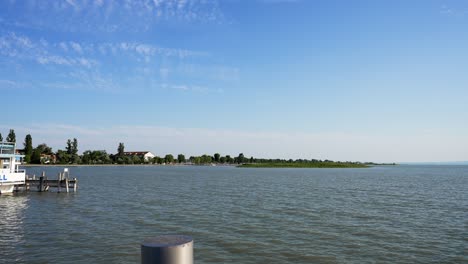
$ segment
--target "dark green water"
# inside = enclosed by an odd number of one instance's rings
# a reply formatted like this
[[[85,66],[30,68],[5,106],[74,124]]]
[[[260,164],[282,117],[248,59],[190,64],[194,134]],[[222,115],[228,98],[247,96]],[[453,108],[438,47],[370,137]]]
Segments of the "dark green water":
[[[140,243],[146,238],[163,234],[187,234],[195,238],[195,263],[467,263],[468,227],[468,166],[399,166],[362,169],[243,169],[228,167],[83,167],[71,168],[71,174],[80,180],[78,193],[35,193],[0,196],[0,263],[140,263]],[[28,174],[39,174],[44,169],[48,175],[53,176],[62,168],[49,167],[45,168],[28,168]]]

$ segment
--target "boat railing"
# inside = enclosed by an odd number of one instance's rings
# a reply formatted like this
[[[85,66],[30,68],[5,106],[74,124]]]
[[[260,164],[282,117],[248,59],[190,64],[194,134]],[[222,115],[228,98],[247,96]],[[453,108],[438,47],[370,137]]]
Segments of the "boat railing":
[[[15,154],[15,143],[11,142],[0,142],[0,154]]]

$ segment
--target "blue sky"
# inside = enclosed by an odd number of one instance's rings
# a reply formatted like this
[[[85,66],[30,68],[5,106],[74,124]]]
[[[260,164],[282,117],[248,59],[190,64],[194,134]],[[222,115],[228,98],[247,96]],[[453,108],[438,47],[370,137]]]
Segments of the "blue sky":
[[[87,149],[106,149],[113,154],[119,142],[124,142],[127,150],[150,150],[159,155],[183,153],[190,155],[219,152],[234,155],[242,152],[248,156],[394,162],[407,161],[451,161],[468,159],[468,2],[440,0],[403,1],[209,0],[171,0],[95,1],[75,0],[53,1],[10,1],[0,2],[0,91],[5,112],[0,125],[0,131],[4,137],[12,127],[21,141],[27,133],[32,133],[34,145],[45,142],[55,149],[63,148],[68,138],[78,137],[81,152]]]

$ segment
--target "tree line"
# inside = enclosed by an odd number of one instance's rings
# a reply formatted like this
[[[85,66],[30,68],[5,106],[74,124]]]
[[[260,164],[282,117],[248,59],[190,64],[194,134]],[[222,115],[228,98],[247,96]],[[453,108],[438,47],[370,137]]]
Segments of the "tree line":
[[[103,150],[85,150],[80,156],[78,153],[78,140],[75,138],[66,140],[64,150],[60,149],[55,152],[45,143],[38,144],[35,148],[33,146],[32,137],[29,133],[25,138],[23,143],[24,149],[20,151],[25,155],[23,162],[33,164],[86,164],[90,165],[95,164],[188,164],[198,165],[219,164],[223,165],[238,164],[293,164],[301,166],[307,164],[314,166],[317,164],[365,164],[358,162],[336,162],[331,160],[307,159],[263,159],[251,157],[245,157],[242,152],[236,156],[227,155],[223,156],[219,153],[211,155],[206,154],[199,156],[191,156],[187,158],[184,154],[178,154],[176,157],[171,154],[167,154],[163,156],[156,156],[150,159],[146,159],[141,155],[125,155],[125,144],[121,142],[118,145],[116,154],[110,154]],[[11,128],[5,141],[16,143],[16,136],[14,130]],[[0,142],[4,141],[0,132]]]
[[[23,143],[24,149],[19,151],[25,156],[23,160],[25,163],[36,164],[47,164],[51,163],[60,164],[187,164],[187,163],[199,165],[215,163],[226,164],[240,164],[250,161],[242,153],[233,158],[230,155],[222,156],[218,153],[212,155],[191,156],[187,159],[184,154],[179,154],[175,157],[171,154],[167,154],[163,157],[159,156],[150,159],[146,159],[141,155],[125,155],[125,146],[123,142],[119,143],[116,154],[110,154],[103,150],[86,150],[80,156],[78,153],[78,140],[75,138],[67,140],[64,150],[60,149],[54,152],[46,143],[39,144],[35,147],[33,147],[32,137],[29,133],[25,138]],[[16,143],[16,136],[14,130],[10,129],[8,136],[5,141]],[[0,142],[4,141],[0,132]]]

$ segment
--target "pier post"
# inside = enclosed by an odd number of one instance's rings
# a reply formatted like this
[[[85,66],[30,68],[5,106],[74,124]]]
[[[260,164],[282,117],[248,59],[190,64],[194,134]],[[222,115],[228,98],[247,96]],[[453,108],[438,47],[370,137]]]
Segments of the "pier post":
[[[77,184],[78,180],[75,178],[73,178],[74,182],[73,184],[74,192],[76,192],[77,188]]]
[[[42,192],[43,191],[43,187],[44,177],[42,176],[40,176],[39,181],[39,192]]]
[[[69,193],[69,183],[68,178],[65,178],[65,185],[66,193]]]
[[[141,246],[141,264],[193,264],[193,241],[192,237],[188,236],[180,235],[162,235],[144,241]]]
[[[60,173],[58,173],[57,189],[57,192],[60,193],[61,191],[61,186],[62,174]]]

